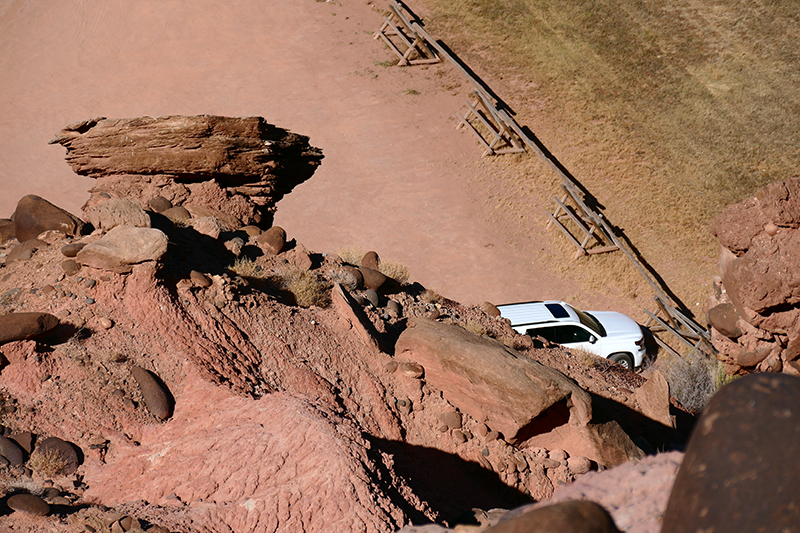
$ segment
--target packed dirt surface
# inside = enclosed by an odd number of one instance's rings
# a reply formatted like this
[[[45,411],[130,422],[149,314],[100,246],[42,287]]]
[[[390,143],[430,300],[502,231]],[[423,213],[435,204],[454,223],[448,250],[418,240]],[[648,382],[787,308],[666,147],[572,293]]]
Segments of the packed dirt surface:
[[[392,67],[394,55],[371,35],[381,25],[383,5],[358,2],[281,1],[217,3],[207,2],[166,6],[155,1],[46,4],[24,1],[4,2],[0,9],[0,61],[4,74],[0,82],[0,184],[0,217],[10,216],[19,197],[36,193],[75,213],[85,203],[92,180],[75,176],[63,160],[63,149],[46,144],[64,125],[98,116],[113,118],[183,114],[255,115],[310,137],[311,145],[321,149],[325,159],[316,174],[280,203],[275,221],[311,249],[333,252],[347,248],[380,249],[384,258],[405,264],[423,285],[465,303],[514,301],[552,298],[577,300],[585,307],[631,311],[623,300],[582,290],[578,284],[542,266],[538,255],[554,253],[548,231],[531,216],[522,226],[496,216],[497,203],[486,198],[503,198],[503,187],[481,163],[479,146],[467,132],[455,130],[455,114],[462,109],[467,86],[450,65],[404,68]]]

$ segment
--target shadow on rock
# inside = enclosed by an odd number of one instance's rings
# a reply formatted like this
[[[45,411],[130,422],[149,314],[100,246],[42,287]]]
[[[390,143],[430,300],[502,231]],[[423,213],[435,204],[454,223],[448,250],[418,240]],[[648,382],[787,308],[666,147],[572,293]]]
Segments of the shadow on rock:
[[[463,460],[457,456],[436,449],[416,446],[401,442],[381,439],[372,439],[373,448],[392,457],[395,473],[404,480],[418,497],[429,504],[431,510],[438,515],[437,521],[452,522],[472,509],[511,508],[533,501],[530,497],[504,484],[495,473],[485,469],[479,464]],[[419,511],[409,507],[406,511],[414,524],[431,521]],[[398,495],[396,499],[401,500],[402,496]]]

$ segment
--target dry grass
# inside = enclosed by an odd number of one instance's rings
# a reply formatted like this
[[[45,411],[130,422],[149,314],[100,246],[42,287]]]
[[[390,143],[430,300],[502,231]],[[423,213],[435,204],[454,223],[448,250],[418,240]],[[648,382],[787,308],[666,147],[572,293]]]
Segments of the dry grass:
[[[307,271],[295,268],[288,268],[279,274],[284,288],[293,294],[297,305],[304,307],[309,307],[313,306],[322,307],[327,307],[330,303],[330,287],[328,283],[320,279],[312,272]]]
[[[242,277],[256,278],[260,278],[264,276],[264,269],[251,259],[244,257],[240,257],[235,261],[233,265],[229,266],[228,270]]]
[[[655,368],[663,374],[670,387],[670,394],[674,397],[687,409],[692,412],[700,412],[707,404],[710,399],[720,388],[735,378],[725,375],[725,368],[723,364],[714,359],[710,359],[698,354],[688,354],[681,358],[668,353],[662,353],[655,364]]]
[[[440,304],[444,302],[444,298],[439,294],[432,290],[426,288],[420,295],[420,300],[427,304],[434,304],[438,303]]]
[[[431,13],[425,20],[428,31],[442,39],[518,112],[517,121],[530,127],[563,165],[597,198],[610,222],[619,227],[689,308],[709,291],[699,281],[715,275],[716,244],[708,229],[709,221],[725,206],[740,200],[765,183],[795,176],[800,152],[798,110],[800,106],[800,51],[789,44],[800,35],[792,4],[734,1],[723,4],[706,0],[677,5],[655,1],[609,0],[586,2],[575,0],[466,0],[462,2],[424,0]],[[533,183],[553,171],[529,173],[521,164],[519,175]]]
[[[34,450],[28,462],[28,467],[45,477],[53,477],[61,474],[67,465],[67,461],[59,454],[54,452],[48,451],[43,452]]]
[[[389,277],[403,284],[410,282],[411,277],[409,269],[404,265],[399,263],[388,261],[380,261],[379,268],[380,272]]]

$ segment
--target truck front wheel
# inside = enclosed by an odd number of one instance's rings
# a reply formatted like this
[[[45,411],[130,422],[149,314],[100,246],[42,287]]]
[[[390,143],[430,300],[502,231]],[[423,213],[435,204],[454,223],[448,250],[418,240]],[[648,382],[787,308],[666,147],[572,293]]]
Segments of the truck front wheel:
[[[633,359],[631,355],[627,353],[614,353],[608,358],[612,361],[617,363],[626,369],[633,370],[634,366]]]

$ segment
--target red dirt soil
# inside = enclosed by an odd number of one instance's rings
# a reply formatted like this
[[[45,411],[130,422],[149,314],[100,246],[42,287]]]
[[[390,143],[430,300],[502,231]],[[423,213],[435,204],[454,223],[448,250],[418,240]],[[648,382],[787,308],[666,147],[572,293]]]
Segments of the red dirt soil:
[[[383,259],[406,264],[415,280],[448,297],[468,303],[571,297],[581,288],[536,264],[535,252],[549,249],[549,238],[532,243],[517,229],[494,222],[487,202],[492,177],[481,175],[479,146],[467,132],[455,130],[455,114],[463,108],[465,85],[450,65],[398,68],[380,64],[395,57],[371,35],[382,24],[382,4],[296,1],[162,3],[149,0],[133,3],[114,0],[103,2],[38,3],[20,0],[0,4],[0,172],[0,217],[10,216],[19,197],[32,192],[78,214],[92,180],[74,175],[63,159],[63,148],[46,144],[65,125],[96,116],[119,117],[177,114],[263,115],[270,123],[310,136],[311,145],[322,148],[325,158],[317,174],[279,203],[275,222],[310,249],[327,253],[353,247],[378,250]],[[590,295],[583,300],[599,309],[626,305]]]

